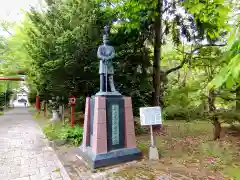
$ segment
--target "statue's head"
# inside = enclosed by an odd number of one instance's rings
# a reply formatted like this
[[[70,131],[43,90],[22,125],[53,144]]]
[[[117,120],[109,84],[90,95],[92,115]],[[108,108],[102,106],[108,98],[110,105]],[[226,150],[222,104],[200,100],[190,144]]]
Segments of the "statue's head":
[[[104,26],[104,34],[107,35],[110,33],[110,29],[109,25],[105,25],[107,26]]]

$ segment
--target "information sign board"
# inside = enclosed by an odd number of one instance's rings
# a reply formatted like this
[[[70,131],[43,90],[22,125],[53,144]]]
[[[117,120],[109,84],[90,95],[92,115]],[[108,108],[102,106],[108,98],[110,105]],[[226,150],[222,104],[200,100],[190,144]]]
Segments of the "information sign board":
[[[162,123],[161,108],[158,106],[154,107],[144,107],[140,108],[140,122],[142,126],[159,125],[163,124]]]

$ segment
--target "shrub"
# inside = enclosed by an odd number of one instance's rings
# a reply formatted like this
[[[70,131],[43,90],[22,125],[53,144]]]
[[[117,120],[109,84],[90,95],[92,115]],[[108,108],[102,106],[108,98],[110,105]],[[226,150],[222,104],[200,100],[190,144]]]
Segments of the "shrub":
[[[74,107],[76,113],[77,112],[84,112],[85,108],[85,97],[78,97],[80,98],[76,98],[76,103]]]
[[[84,114],[81,112],[75,112],[75,124],[82,126],[83,126],[84,122]]]
[[[30,89],[30,92],[28,94],[28,99],[31,104],[36,102],[36,98],[37,92],[36,90]]]
[[[49,140],[54,140],[59,138],[58,135],[57,131],[56,133],[56,128],[53,124],[49,124],[43,128],[43,131],[46,136],[46,138],[47,136]]]
[[[40,113],[38,112],[35,113],[35,117],[36,119],[40,118]]]
[[[61,139],[62,140],[66,140],[70,143],[76,146],[80,145],[82,141],[83,135],[83,129],[77,125],[76,124],[73,128],[68,124],[64,124],[58,125],[60,124],[48,124],[43,130],[45,135],[51,140]]]
[[[64,139],[68,141],[72,144],[76,146],[80,145],[82,141],[83,135],[83,130],[80,126],[76,125],[73,128],[68,125],[66,126],[64,126],[60,131],[59,135],[60,139]]]
[[[139,143],[138,142],[137,147],[143,154],[147,154],[148,153],[149,145],[143,143]]]
[[[135,129],[135,133],[136,135],[140,135],[143,134],[148,133],[148,129],[143,127],[144,126],[141,126],[139,118],[138,120],[137,118],[134,122]]]

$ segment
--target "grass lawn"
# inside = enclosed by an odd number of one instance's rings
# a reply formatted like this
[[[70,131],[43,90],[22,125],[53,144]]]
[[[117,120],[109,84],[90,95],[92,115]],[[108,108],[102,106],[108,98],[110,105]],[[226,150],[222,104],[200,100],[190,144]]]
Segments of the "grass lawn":
[[[163,134],[157,137],[157,145],[161,157],[159,161],[155,162],[148,162],[148,150],[150,142],[150,135],[137,136],[137,140],[138,148],[143,152],[144,156],[143,160],[131,166],[125,168],[113,175],[117,177],[123,177],[126,179],[157,179],[162,176],[167,176],[171,179],[192,179],[196,180],[200,179],[204,180],[209,179],[214,179],[218,180],[225,179],[233,179],[240,180],[240,133],[239,136],[231,134],[230,129],[225,125],[223,129],[222,139],[218,141],[212,141],[213,128],[212,124],[206,121],[196,121],[187,123],[183,121],[166,121]]]
[[[108,175],[109,179],[130,179],[128,180],[136,179],[143,180],[158,179],[162,176],[167,176],[169,180],[181,180],[185,179],[202,180],[240,180],[240,128],[233,129],[224,123],[221,140],[216,141],[212,141],[213,127],[211,123],[206,121],[195,121],[191,122],[177,121],[165,121],[164,129],[162,135],[156,137],[158,149],[161,157],[159,161],[148,161],[148,150],[150,142],[150,135],[145,135],[137,136],[137,146],[143,153],[143,159],[133,164],[125,166],[120,164],[121,170],[116,173],[110,174]],[[38,123],[42,128],[46,126],[49,121],[43,117],[43,112],[36,119]]]

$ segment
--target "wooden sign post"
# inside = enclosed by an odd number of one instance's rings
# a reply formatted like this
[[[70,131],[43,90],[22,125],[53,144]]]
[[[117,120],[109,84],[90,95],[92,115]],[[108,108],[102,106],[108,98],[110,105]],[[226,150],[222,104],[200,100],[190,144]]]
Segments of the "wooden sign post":
[[[144,107],[140,108],[140,121],[142,126],[150,126],[151,140],[151,145],[149,149],[149,159],[152,160],[158,160],[159,158],[159,156],[157,148],[154,141],[154,137],[153,130],[152,126],[155,125],[162,125],[161,108],[158,106],[154,107]]]
[[[44,116],[46,119],[47,115],[47,102],[48,101],[44,100]]]
[[[76,103],[76,98],[73,96],[72,95],[69,99],[69,103],[71,106],[71,127],[74,127],[75,115],[74,111],[74,107]]]
[[[36,97],[36,109],[40,114],[40,109],[41,111],[40,107],[41,108],[40,102],[40,98],[38,94]]]

